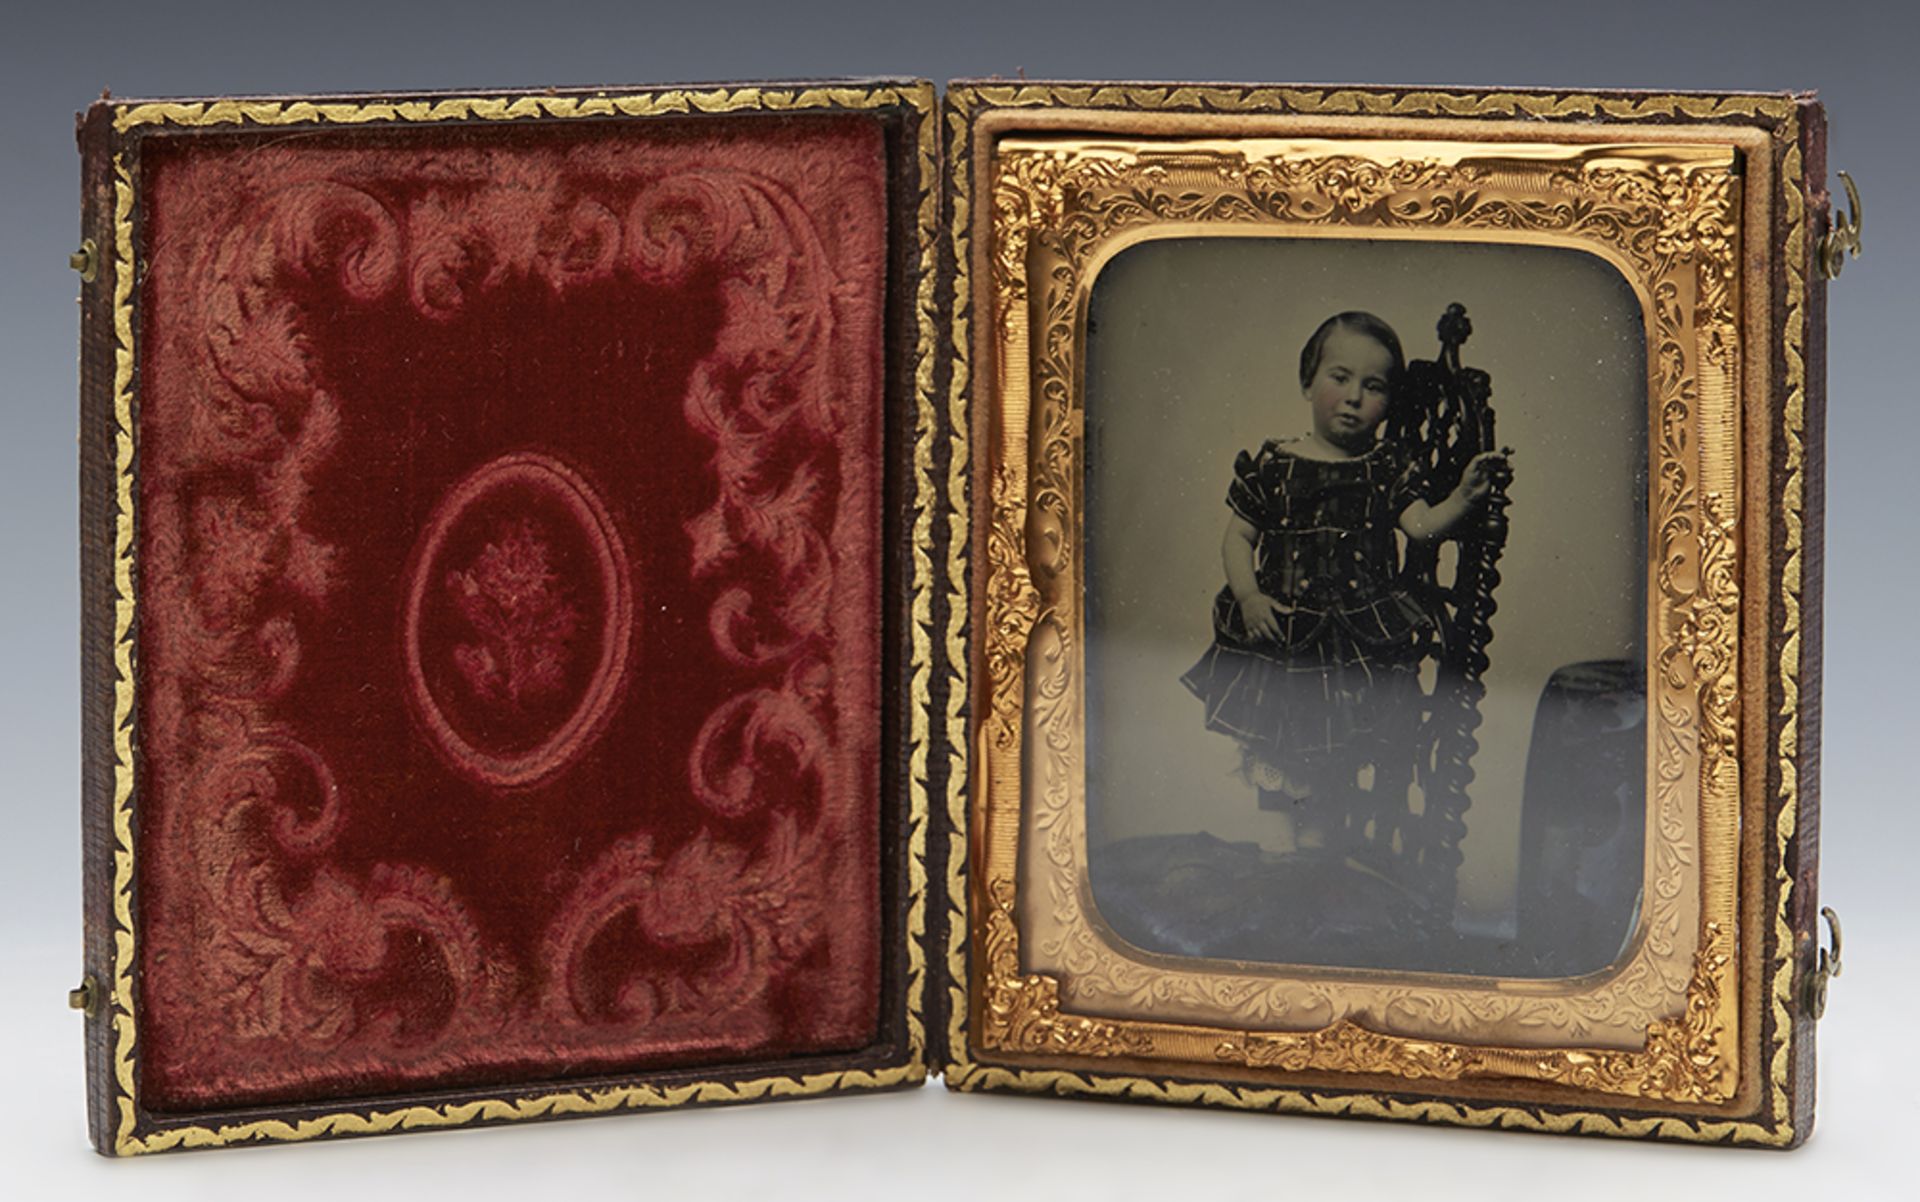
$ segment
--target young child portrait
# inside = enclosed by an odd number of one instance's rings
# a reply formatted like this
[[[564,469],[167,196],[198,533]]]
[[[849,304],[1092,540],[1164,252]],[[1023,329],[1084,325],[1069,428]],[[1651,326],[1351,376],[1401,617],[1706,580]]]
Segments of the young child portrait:
[[[1301,436],[1271,439],[1235,460],[1221,553],[1226,583],[1212,607],[1214,643],[1181,681],[1204,703],[1206,727],[1239,741],[1261,808],[1280,816],[1280,840],[1302,850],[1328,846],[1333,808],[1397,734],[1407,739],[1417,723],[1419,655],[1438,617],[1422,608],[1402,580],[1400,539],[1426,543],[1456,535],[1509,467],[1503,450],[1484,451],[1469,462],[1457,486],[1436,500],[1405,449],[1379,436],[1407,366],[1396,331],[1370,312],[1348,311],[1325,318],[1306,341],[1300,356],[1299,386],[1311,424]]]
[[[1431,722],[1440,630],[1431,595],[1408,580],[1409,558],[1445,586],[1501,489],[1506,531],[1473,718],[1456,890],[1432,921],[1486,942],[1515,929],[1518,903],[1542,868],[1521,862],[1529,754],[1543,698],[1572,665],[1643,662],[1646,632],[1648,422],[1645,331],[1639,297],[1608,263],[1553,247],[1353,238],[1186,237],[1133,245],[1104,265],[1088,302],[1084,398],[1083,573],[1087,865],[1094,902],[1122,936],[1153,951],[1339,964],[1346,934],[1325,934],[1326,959],[1301,946],[1297,906],[1271,898],[1267,882],[1305,862],[1353,861],[1353,817],[1381,762],[1400,755],[1417,821],[1422,722]],[[1455,302],[1472,316],[1461,364],[1489,373],[1498,439],[1441,473],[1393,436],[1412,361],[1440,357],[1437,323]],[[1626,764],[1620,806],[1644,814],[1644,781]],[[1287,928],[1267,953],[1260,917]]]

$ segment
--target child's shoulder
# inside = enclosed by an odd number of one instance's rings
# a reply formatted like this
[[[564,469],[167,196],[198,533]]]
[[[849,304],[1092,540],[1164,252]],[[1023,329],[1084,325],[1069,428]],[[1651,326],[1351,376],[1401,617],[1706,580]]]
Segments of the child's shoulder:
[[[1242,450],[1236,455],[1234,467],[1236,475],[1250,482],[1268,479],[1276,472],[1286,472],[1292,463],[1301,459],[1289,449],[1289,444],[1300,441],[1296,439],[1269,439],[1253,450]]]
[[[1250,457],[1258,462],[1292,459],[1299,460],[1307,457],[1299,452],[1299,447],[1306,439],[1298,437],[1266,439]]]
[[[1383,439],[1378,441],[1367,451],[1358,455],[1335,456],[1324,453],[1316,449],[1310,439],[1302,436],[1282,439],[1270,439],[1264,442],[1258,451],[1246,456],[1255,463],[1290,462],[1317,466],[1328,465],[1336,468],[1385,462],[1401,455],[1400,448],[1395,444]]]

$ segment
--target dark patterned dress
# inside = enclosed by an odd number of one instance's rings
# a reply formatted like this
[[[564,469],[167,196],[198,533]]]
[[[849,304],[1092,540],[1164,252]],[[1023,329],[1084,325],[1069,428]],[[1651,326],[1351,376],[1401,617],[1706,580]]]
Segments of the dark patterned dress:
[[[1424,483],[1397,445],[1380,443],[1364,455],[1339,461],[1301,457],[1279,441],[1269,441],[1255,454],[1239,454],[1226,504],[1258,532],[1253,551],[1257,586],[1281,605],[1279,639],[1251,635],[1230,588],[1222,589],[1213,606],[1214,643],[1181,681],[1204,703],[1207,728],[1237,738],[1247,753],[1249,775],[1262,790],[1262,805],[1274,804],[1267,791],[1279,788],[1279,772],[1317,782],[1316,788],[1352,784],[1360,766],[1373,761],[1373,749],[1417,705],[1419,663],[1433,620],[1399,582],[1398,516],[1423,494]]]

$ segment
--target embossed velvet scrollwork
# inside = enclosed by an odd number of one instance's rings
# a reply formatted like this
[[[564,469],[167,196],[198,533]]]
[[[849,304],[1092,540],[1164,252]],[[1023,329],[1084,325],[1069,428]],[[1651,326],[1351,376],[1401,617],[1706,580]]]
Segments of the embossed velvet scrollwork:
[[[158,820],[142,838],[143,974],[153,1103],[319,1096],[404,1082],[477,1080],[517,1065],[586,1066],[859,1043],[876,1009],[880,295],[885,231],[882,157],[872,128],[823,121],[792,143],[667,138],[660,146],[604,140],[401,154],[340,146],[190,154],[163,165],[148,204],[153,278],[141,485],[142,787]],[[565,386],[514,359],[519,311],[561,321],[532,331]],[[456,346],[458,379],[493,381],[488,389],[448,396],[424,363]],[[343,510],[339,491],[363,462],[366,486],[394,494]],[[668,396],[622,391],[619,381],[677,380]],[[672,504],[686,512],[677,539],[648,510]],[[677,322],[674,343],[644,328]]]

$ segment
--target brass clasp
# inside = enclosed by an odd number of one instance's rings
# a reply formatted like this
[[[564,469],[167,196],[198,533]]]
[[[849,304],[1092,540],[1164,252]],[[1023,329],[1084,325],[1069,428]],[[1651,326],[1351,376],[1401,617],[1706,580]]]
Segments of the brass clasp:
[[[1837,279],[1841,274],[1847,256],[1859,258],[1862,248],[1861,236],[1863,212],[1857,188],[1847,172],[1841,170],[1838,174],[1844,186],[1850,208],[1846,211],[1833,213],[1830,231],[1820,239],[1818,253],[1820,270],[1829,279]]]
[[[88,974],[79,987],[69,991],[68,1002],[70,1008],[81,1011],[89,1018],[98,1010],[99,992],[97,980],[92,974]]]
[[[83,239],[80,249],[69,256],[69,266],[79,273],[83,282],[90,283],[97,279],[98,261],[97,245],[92,238]]]
[[[1818,949],[1816,962],[1806,984],[1806,1008],[1811,1017],[1817,1020],[1823,1016],[1826,1006],[1829,980],[1839,976],[1842,969],[1841,951],[1842,947],[1841,927],[1835,912],[1831,907],[1823,907],[1821,913],[1831,935],[1831,954],[1825,946]]]

